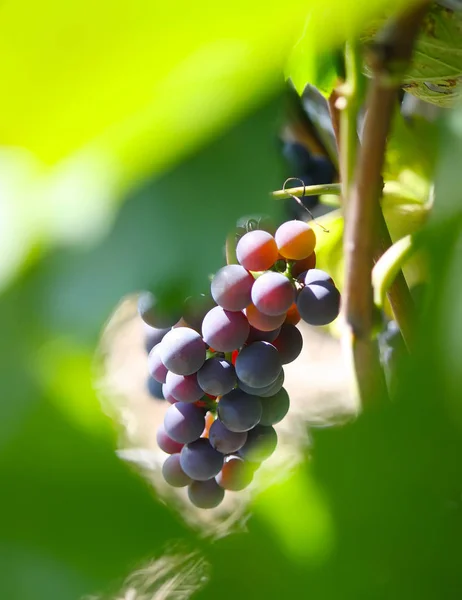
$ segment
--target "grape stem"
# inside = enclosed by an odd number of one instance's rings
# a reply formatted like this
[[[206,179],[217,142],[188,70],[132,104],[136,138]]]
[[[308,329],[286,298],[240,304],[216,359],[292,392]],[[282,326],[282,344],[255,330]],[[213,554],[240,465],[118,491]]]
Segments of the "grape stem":
[[[398,102],[398,93],[404,73],[411,58],[413,45],[429,2],[424,2],[405,11],[389,22],[377,37],[369,52],[369,63],[372,73],[366,99],[367,112],[362,135],[362,144],[356,153],[354,168],[352,172],[350,158],[344,158],[348,163],[348,169],[343,171],[344,177],[354,173],[352,180],[343,184],[346,196],[344,249],[345,253],[345,283],[343,293],[343,315],[345,326],[345,341],[352,344],[353,357],[358,387],[361,397],[377,394],[376,386],[381,382],[379,371],[374,368],[378,361],[378,353],[374,351],[371,339],[373,331],[374,311],[371,275],[374,262],[392,245],[380,206],[383,183],[381,173],[385,156],[387,136],[390,129],[393,111]],[[389,295],[395,317],[408,347],[411,347],[411,330],[412,300],[402,272],[396,279]],[[357,144],[356,122],[341,130],[341,138],[346,133],[348,140],[340,140],[340,149],[348,151]],[[348,60],[348,52],[346,57],[347,77],[346,85],[351,84],[348,77],[356,78],[356,61]],[[345,119],[349,116],[347,102]],[[373,381],[375,372],[378,380]]]
[[[315,196],[325,194],[340,195],[341,191],[341,186],[337,183],[332,183],[330,184],[323,184],[301,187],[286,188],[282,190],[273,191],[271,194],[273,198],[280,199],[289,199],[293,196],[300,198],[306,196]]]

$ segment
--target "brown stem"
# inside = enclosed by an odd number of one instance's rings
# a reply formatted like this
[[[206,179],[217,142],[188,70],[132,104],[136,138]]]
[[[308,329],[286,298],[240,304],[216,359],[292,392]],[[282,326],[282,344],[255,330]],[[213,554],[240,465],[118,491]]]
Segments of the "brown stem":
[[[367,113],[363,129],[362,141],[357,160],[353,184],[350,188],[345,217],[345,250],[346,272],[343,299],[343,314],[352,340],[357,377],[360,387],[368,377],[368,369],[375,363],[368,348],[373,328],[373,300],[371,274],[374,261],[391,243],[379,202],[382,189],[381,171],[383,166],[387,139],[403,73],[411,58],[413,44],[427,7],[427,2],[405,12],[387,25],[371,48],[369,61],[372,73],[366,101]],[[395,282],[395,289],[391,291],[392,306],[403,334],[409,335],[403,323],[410,323],[412,317],[408,312],[411,307],[410,296],[403,277]]]

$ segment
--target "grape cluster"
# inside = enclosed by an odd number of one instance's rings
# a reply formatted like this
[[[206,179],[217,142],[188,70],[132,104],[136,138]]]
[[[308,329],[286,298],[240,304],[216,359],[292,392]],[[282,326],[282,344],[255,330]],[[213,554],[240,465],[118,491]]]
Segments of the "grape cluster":
[[[212,279],[210,294],[185,300],[183,315],[165,315],[158,309],[153,294],[143,293],[139,299],[139,313],[150,329],[148,365],[151,378],[161,386],[163,396],[171,405],[166,412],[164,422],[157,431],[157,444],[168,456],[161,470],[167,483],[175,487],[187,486],[190,501],[199,508],[213,508],[222,502],[226,490],[239,491],[249,485],[258,466],[274,452],[278,437],[273,426],[284,418],[289,409],[289,396],[283,387],[284,377],[283,365],[294,361],[302,350],[302,337],[296,325],[301,319],[312,325],[327,325],[339,314],[340,294],[330,276],[316,267],[315,233],[307,223],[295,220],[283,223],[274,233],[261,229],[253,229],[242,234],[236,245],[237,264],[229,264],[220,269]]]

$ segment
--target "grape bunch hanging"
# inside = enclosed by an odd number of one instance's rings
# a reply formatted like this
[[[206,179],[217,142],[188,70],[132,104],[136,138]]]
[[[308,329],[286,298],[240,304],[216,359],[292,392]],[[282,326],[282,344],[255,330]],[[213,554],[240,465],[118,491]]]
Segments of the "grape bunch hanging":
[[[283,365],[294,361],[302,350],[302,335],[295,325],[302,319],[310,325],[322,326],[331,323],[339,314],[340,295],[331,277],[325,272],[316,268],[315,233],[307,223],[294,220],[283,223],[273,234],[263,229],[254,229],[241,236],[236,247],[237,264],[230,264],[220,269],[211,280],[211,295],[185,301],[182,317],[163,314],[156,305],[155,296],[146,292],[139,297],[138,311],[150,330],[148,365],[152,381],[162,385],[163,396],[171,405],[166,412],[164,422],[157,431],[157,444],[169,455],[162,467],[164,479],[173,487],[187,487],[190,501],[199,508],[213,508],[220,504],[227,490],[240,491],[251,483],[255,469],[275,451],[278,437],[273,426],[284,418],[289,409],[289,398],[285,389]]]

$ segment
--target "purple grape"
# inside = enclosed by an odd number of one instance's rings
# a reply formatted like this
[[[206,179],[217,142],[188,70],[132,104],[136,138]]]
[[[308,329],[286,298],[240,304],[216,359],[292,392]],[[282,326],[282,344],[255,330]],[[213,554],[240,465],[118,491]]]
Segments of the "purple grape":
[[[197,382],[205,393],[216,396],[225,394],[233,389],[236,383],[236,376],[234,366],[229,362],[223,359],[216,357],[212,357],[206,361],[197,374]]]
[[[252,302],[261,313],[270,316],[277,316],[286,313],[295,300],[295,290],[291,281],[281,273],[273,272],[269,271],[257,278],[253,285],[251,295]]]
[[[158,400],[164,400],[165,398],[163,392],[163,384],[158,382],[149,375],[147,378],[147,389],[150,396]]]
[[[148,370],[150,374],[157,382],[161,383],[165,383],[168,370],[163,363],[160,356],[160,344],[158,344],[150,351],[148,358]]]
[[[218,451],[224,454],[229,454],[238,450],[245,444],[247,437],[247,432],[233,432],[226,428],[218,418],[212,424],[210,428],[208,437],[211,445]]]
[[[252,275],[242,266],[233,264],[225,266],[218,271],[214,277],[211,284],[211,293],[213,298],[217,304],[226,310],[233,311],[240,311],[250,304],[251,300],[251,292],[254,279]]]
[[[303,345],[303,339],[300,332],[296,326],[289,324],[285,324],[281,327],[281,331],[279,335],[273,343],[279,353],[282,364],[287,364],[294,361],[301,353]]]
[[[202,325],[202,331],[205,342],[212,348],[217,351],[224,352],[230,352],[241,347],[245,342],[249,334],[249,325],[245,315],[241,312],[230,312],[218,306],[208,312],[204,318]]]
[[[199,481],[204,481],[212,478],[216,476],[222,467],[224,458],[223,455],[212,447],[208,439],[201,438],[185,445],[182,449],[180,455],[180,463],[183,470],[190,478]]]
[[[271,331],[262,331],[250,325],[250,332],[248,337],[246,341],[246,346],[256,341],[265,341],[271,343],[278,337],[281,327],[279,327]]]
[[[180,316],[176,311],[169,311],[164,308],[159,306],[159,303],[154,295],[150,292],[143,292],[139,295],[138,302],[138,311],[143,321],[152,327],[158,329],[168,328],[173,326],[179,320]]]
[[[252,482],[253,476],[253,470],[246,461],[237,456],[225,457],[225,461],[222,469],[215,479],[219,486],[226,490],[235,491],[239,491],[245,488]]]
[[[165,430],[163,425],[160,425],[157,430],[156,436],[157,444],[161,450],[168,454],[174,454],[180,452],[184,444],[177,442],[168,436]]]
[[[258,424],[261,416],[262,408],[260,399],[256,396],[250,395],[237,388],[227,394],[223,395],[219,401],[217,407],[217,413],[220,420],[226,428],[233,432],[243,432],[248,431]]]
[[[173,396],[170,392],[169,388],[166,384],[162,384],[162,392],[163,396],[170,404],[174,404],[178,402]]]
[[[258,425],[250,431],[249,431],[247,440],[243,447],[238,451],[238,455],[243,459],[259,463],[265,460],[271,456],[276,448],[278,439],[276,432],[273,427]]]
[[[202,322],[205,315],[210,310],[216,305],[211,296],[203,294],[198,294],[200,295],[188,297],[185,301],[183,309],[183,319],[190,327],[200,333],[202,326]]]
[[[161,343],[159,351],[162,362],[168,370],[179,375],[190,375],[198,371],[205,361],[206,355],[206,349],[205,344],[200,335],[192,329],[187,327],[176,327],[166,334]]]
[[[152,327],[143,322],[144,330],[144,343],[146,351],[149,354],[153,347],[160,343],[165,335],[171,328],[164,328],[160,329]]]
[[[192,479],[186,475],[181,467],[180,460],[180,454],[176,453],[168,457],[164,462],[162,468],[162,473],[164,478],[167,483],[173,487],[184,487],[189,485],[192,483]]]
[[[209,509],[217,507],[223,500],[225,493],[223,489],[216,483],[215,479],[211,479],[204,481],[193,481],[191,485],[188,488],[188,496],[192,504],[201,509]]]
[[[313,268],[303,272],[297,277],[297,280],[304,285],[309,285],[315,283],[329,283],[333,284],[332,277],[326,272],[320,269]]]
[[[202,388],[198,385],[196,374],[185,376],[176,374],[169,371],[166,380],[166,391],[169,396],[173,396],[173,398],[179,402],[188,403],[193,403],[201,399],[204,394]]]
[[[243,382],[238,379],[238,387],[244,391],[249,394],[258,396],[262,398],[271,396],[277,393],[282,387],[284,383],[285,376],[283,368],[281,371],[276,380],[271,384],[267,386],[260,388],[255,388],[248,386]]]
[[[198,439],[204,430],[205,422],[205,411],[194,404],[189,404],[178,402],[169,407],[166,412],[164,418],[164,428],[167,435],[173,440],[183,444],[192,442]]]
[[[287,391],[283,388],[274,395],[265,398],[261,400],[262,408],[262,414],[259,425],[270,426],[280,422],[286,415],[290,406],[290,400]]]
[[[237,376],[243,383],[253,388],[259,388],[267,386],[274,382],[277,378],[282,368],[282,364],[278,352],[275,347],[267,342],[255,342],[243,348],[237,357],[235,364],[235,368]]]
[[[319,284],[311,284],[303,288],[299,293],[297,301],[297,307],[301,317],[305,322],[311,325],[318,326],[326,325],[332,322],[338,316],[340,308],[340,294],[333,284],[326,282]]]

